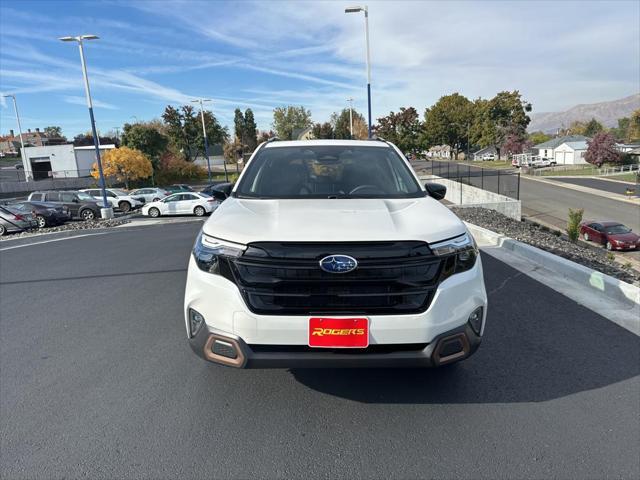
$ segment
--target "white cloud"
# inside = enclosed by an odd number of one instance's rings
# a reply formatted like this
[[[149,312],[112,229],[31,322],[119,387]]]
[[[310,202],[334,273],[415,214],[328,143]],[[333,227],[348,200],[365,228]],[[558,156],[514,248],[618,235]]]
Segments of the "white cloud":
[[[64,96],[63,98],[65,102],[72,104],[87,106],[86,98],[81,96]],[[99,108],[112,110],[116,110],[119,108],[116,106],[99,100],[92,97],[92,103],[95,108]]]

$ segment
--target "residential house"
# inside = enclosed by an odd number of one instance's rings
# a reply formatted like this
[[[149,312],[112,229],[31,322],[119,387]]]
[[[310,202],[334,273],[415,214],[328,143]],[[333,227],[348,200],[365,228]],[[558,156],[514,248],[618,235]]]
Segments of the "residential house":
[[[617,150],[622,153],[629,153],[636,149],[640,148],[640,143],[628,143],[630,144],[617,143],[616,146]]]
[[[315,138],[312,131],[312,127],[308,127],[306,128],[301,128],[293,129],[291,139],[294,140],[311,140]]]
[[[452,153],[452,148],[448,145],[437,145],[429,148],[429,149],[426,153],[426,157],[433,158],[443,159],[450,160]]]
[[[554,138],[545,142],[536,145],[532,147],[533,153],[543,159],[548,159],[552,160],[555,159],[555,149],[566,142],[580,142],[589,140],[589,138],[582,135],[569,135]]]
[[[586,139],[580,141],[571,141],[565,142],[554,148],[554,161],[559,165],[586,164],[585,156],[588,146]]]
[[[59,145],[67,143],[66,139],[62,137],[57,138],[51,137],[47,137],[38,127],[32,132],[30,128],[25,132],[22,133],[22,141],[26,147],[41,147],[47,145]],[[14,134],[14,130],[10,130],[9,135],[4,137],[0,140],[0,154],[16,155],[20,150],[21,144],[20,136]]]
[[[498,159],[498,154],[497,150],[495,146],[488,146],[477,151],[473,153],[473,161],[481,161]]]

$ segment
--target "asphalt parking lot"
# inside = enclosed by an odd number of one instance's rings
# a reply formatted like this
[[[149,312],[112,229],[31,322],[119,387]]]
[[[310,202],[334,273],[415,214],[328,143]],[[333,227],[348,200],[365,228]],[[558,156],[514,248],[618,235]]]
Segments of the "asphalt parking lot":
[[[24,240],[0,244],[0,354],[1,478],[328,478],[427,478],[640,478],[638,447],[640,436],[640,338],[492,258],[483,256],[490,305],[485,339],[477,355],[457,366],[440,370],[235,370],[205,363],[192,353],[185,339],[182,304],[187,261],[199,221],[112,230],[30,245]]]

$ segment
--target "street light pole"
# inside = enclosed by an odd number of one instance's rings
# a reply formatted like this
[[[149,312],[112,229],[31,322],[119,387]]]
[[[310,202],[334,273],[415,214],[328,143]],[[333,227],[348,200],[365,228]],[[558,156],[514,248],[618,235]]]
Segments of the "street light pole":
[[[370,56],[369,27],[368,16],[368,6],[362,6],[347,7],[344,13],[353,13],[364,12],[365,24],[366,57],[367,81],[367,91],[368,113],[368,138],[372,138],[372,123],[371,100],[371,79]]]
[[[3,95],[6,98],[12,98],[18,129],[21,146],[21,158],[23,162],[24,167],[24,157],[25,153],[24,148],[25,148],[23,138],[20,119],[18,111],[16,98],[14,94]],[[25,173],[32,171],[29,167],[27,170],[25,166]]]
[[[83,47],[83,40],[94,40],[100,38],[95,35],[82,35],[80,36],[71,36],[59,38],[61,41],[70,42],[74,41],[78,43],[84,83],[87,104],[89,111],[97,163],[99,175],[99,181],[102,194],[103,206],[101,209],[101,214],[102,218],[113,218],[113,209],[109,204],[107,200],[106,187],[100,154],[100,148],[98,134],[96,129],[87,71]]]
[[[205,123],[204,114],[204,108],[203,103],[212,101],[209,99],[203,99],[201,98],[199,99],[192,100],[192,103],[199,103],[200,105],[201,120],[202,124],[204,141],[205,152],[206,160],[207,160],[208,178],[209,182],[211,182],[211,171],[209,155],[208,144],[208,140]],[[225,178],[228,182],[228,177],[225,162],[224,167],[225,174]]]
[[[353,138],[353,119],[352,115],[353,107],[353,98],[349,98],[347,99],[350,105],[349,114],[350,112],[350,134],[352,140]]]

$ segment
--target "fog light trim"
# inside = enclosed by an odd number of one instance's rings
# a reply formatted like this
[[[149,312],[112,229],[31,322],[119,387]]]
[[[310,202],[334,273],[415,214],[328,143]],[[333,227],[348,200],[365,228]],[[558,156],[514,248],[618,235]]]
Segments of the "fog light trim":
[[[473,331],[479,336],[481,335],[483,322],[484,312],[484,308],[481,306],[475,309],[470,315],[468,319],[468,322]]]
[[[193,338],[199,331],[202,327],[204,325],[205,321],[204,317],[200,313],[193,309],[189,308],[188,312],[189,320],[189,329],[190,337]]]

